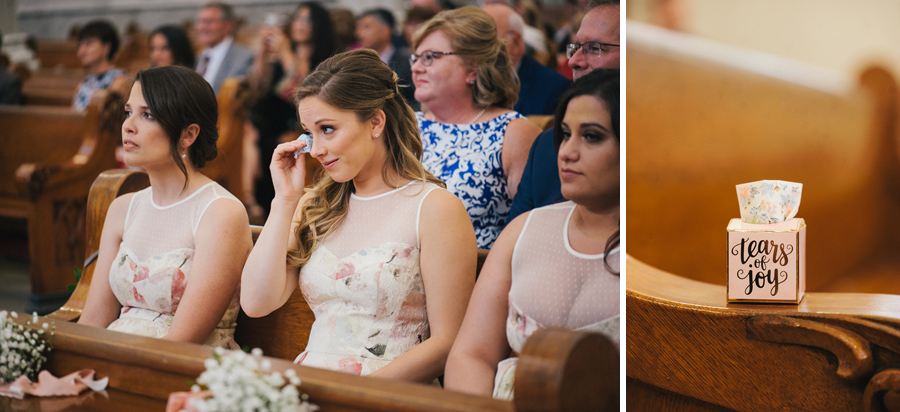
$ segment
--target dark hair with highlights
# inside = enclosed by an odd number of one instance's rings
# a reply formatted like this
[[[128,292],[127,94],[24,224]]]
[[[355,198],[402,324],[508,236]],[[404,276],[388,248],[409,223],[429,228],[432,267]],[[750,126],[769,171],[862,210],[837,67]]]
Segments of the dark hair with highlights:
[[[182,172],[185,176],[185,189],[188,183],[187,169],[180,155],[179,144],[185,129],[192,124],[197,124],[200,130],[196,140],[188,149],[188,159],[195,168],[201,168],[209,161],[217,156],[218,131],[217,127],[218,109],[215,93],[209,83],[193,69],[181,66],[166,66],[139,71],[134,82],[140,82],[144,98],[150,111],[169,138],[171,155]]]

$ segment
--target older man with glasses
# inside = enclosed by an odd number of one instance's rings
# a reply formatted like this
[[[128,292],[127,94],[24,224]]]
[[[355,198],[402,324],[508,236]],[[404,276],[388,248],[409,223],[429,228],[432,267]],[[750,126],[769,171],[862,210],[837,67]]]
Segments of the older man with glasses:
[[[573,43],[567,45],[568,64],[572,69],[575,80],[597,68],[619,68],[620,42],[620,6],[618,0],[597,1],[587,12],[577,33]],[[552,128],[541,133],[531,147],[527,163],[518,187],[517,193],[513,201],[507,222],[511,221],[517,216],[532,209],[566,200],[560,194],[560,183],[557,164],[557,155]]]
[[[211,2],[203,5],[199,11],[195,24],[196,38],[203,48],[198,57],[197,72],[206,79],[217,93],[225,79],[229,77],[238,77],[246,75],[254,59],[253,51],[235,43],[233,35],[236,27],[236,17],[231,5],[221,2]]]

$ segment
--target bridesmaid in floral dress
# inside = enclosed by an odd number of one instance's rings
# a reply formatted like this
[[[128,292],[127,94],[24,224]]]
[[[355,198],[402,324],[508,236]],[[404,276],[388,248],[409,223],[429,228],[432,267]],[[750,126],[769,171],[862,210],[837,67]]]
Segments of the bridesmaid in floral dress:
[[[619,69],[598,69],[577,80],[562,98],[556,115],[555,128],[562,193],[569,201],[535,209],[516,218],[502,232],[485,263],[468,309],[465,321],[448,360],[445,384],[448,389],[511,399],[517,358],[508,358],[511,352],[520,352],[527,338],[542,327],[557,327],[602,333],[619,345],[619,190]]]
[[[241,268],[252,246],[248,217],[242,204],[222,187],[198,170],[217,155],[217,102],[212,88],[192,68],[169,66],[149,69],[138,73],[125,109],[126,119],[122,127],[124,160],[129,166],[141,168],[149,175],[150,188],[116,198],[110,206],[104,225],[95,273],[79,323],[158,338],[236,348],[233,335],[238,309],[238,288]]]
[[[462,203],[421,165],[422,146],[413,112],[399,91],[396,76],[374,51],[361,49],[339,54],[325,61],[305,79],[296,96],[301,127],[312,136],[311,153],[325,168],[315,187],[304,193],[305,159],[294,152],[307,147],[303,140],[278,145],[270,165],[276,195],[267,221],[245,266],[241,286],[241,305],[249,316],[263,316],[283,305],[298,286],[316,316],[306,350],[297,357],[296,363],[350,373],[430,383],[442,374],[447,356],[460,325],[475,280],[476,246],[474,231]]]

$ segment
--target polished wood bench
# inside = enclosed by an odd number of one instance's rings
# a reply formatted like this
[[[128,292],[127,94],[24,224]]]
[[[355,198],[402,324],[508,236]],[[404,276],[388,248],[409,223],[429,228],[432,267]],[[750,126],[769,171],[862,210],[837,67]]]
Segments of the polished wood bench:
[[[628,410],[669,412],[689,410],[706,412],[741,411],[898,411],[900,399],[900,295],[848,293],[807,293],[801,305],[727,304],[725,287],[693,280],[666,272],[627,255],[625,265],[626,274],[627,340],[626,358]]]
[[[71,107],[78,88],[87,75],[87,71],[81,68],[54,67],[56,68],[42,68],[30,73],[28,79],[23,82],[22,94],[24,105],[42,105]]]
[[[242,196],[244,189],[242,180],[244,163],[244,125],[247,115],[247,110],[243,102],[247,92],[246,87],[240,79],[230,78],[224,81],[217,96],[218,106],[218,125],[219,137],[217,143],[218,155],[202,169],[202,173],[219,183],[231,193],[243,200]]]
[[[114,93],[95,93],[87,111],[80,113],[67,108],[35,106],[0,106],[0,126],[5,138],[0,140],[0,216],[27,220],[31,286],[31,297],[28,310],[47,313],[59,307],[68,295],[66,285],[74,283],[74,269],[83,263],[86,202],[91,185],[99,172],[116,166],[114,150],[120,139],[122,108],[122,98]]]
[[[78,40],[41,40],[36,42],[35,58],[39,60],[41,67],[53,68],[54,67],[81,68],[83,66],[77,56],[78,44]]]
[[[900,293],[900,237],[898,168],[897,87],[893,75],[878,67],[865,70],[855,79],[758,52],[734,48],[689,35],[629,22],[627,125],[627,221],[628,253],[658,268],[705,282],[724,284],[726,277],[726,226],[731,218],[740,217],[735,185],[763,179],[777,179],[804,183],[798,216],[808,224],[807,289],[811,291]]]
[[[512,403],[484,397],[452,392],[428,385],[384,380],[295,365],[286,360],[270,358],[274,370],[294,369],[301,380],[300,390],[324,412],[333,411],[504,411],[589,411],[618,410],[618,372],[619,356],[613,344],[600,335],[556,329],[538,331],[526,344],[520,356],[516,378],[516,399]],[[190,385],[204,370],[203,361],[212,356],[212,347],[154,339],[56,320],[55,335],[51,338],[52,348],[45,368],[58,377],[85,368],[94,369],[100,378],[109,377],[107,395],[89,393],[70,398],[30,398],[18,401],[0,397],[0,409],[21,410],[60,410],[89,411],[161,411],[171,391],[190,391]]]

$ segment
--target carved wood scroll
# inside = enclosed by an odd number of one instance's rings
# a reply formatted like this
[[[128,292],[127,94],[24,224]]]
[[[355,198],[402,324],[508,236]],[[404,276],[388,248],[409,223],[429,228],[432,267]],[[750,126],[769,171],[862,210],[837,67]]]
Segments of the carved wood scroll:
[[[876,357],[872,355],[874,347],[900,355],[900,331],[895,327],[864,319],[841,316],[818,318],[814,320],[778,315],[762,315],[752,317],[747,320],[747,330],[748,338],[761,341],[816,347],[827,351],[835,356],[838,361],[837,375],[851,383],[868,378],[863,395],[862,411],[870,412],[900,412],[900,365],[881,365],[876,374]]]

